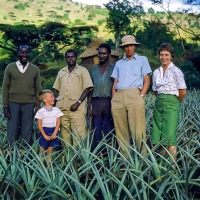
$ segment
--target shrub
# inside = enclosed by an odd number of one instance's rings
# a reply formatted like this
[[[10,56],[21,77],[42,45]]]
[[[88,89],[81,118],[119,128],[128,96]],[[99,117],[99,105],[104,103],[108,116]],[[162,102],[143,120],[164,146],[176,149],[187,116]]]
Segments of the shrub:
[[[69,14],[67,13],[65,14],[64,14],[62,18],[64,19],[62,20],[69,20]]]
[[[14,5],[14,8],[20,10],[25,10],[26,6],[25,5],[20,3],[21,4]]]
[[[88,16],[87,20],[93,20],[93,18]]]
[[[55,8],[57,10],[63,10],[63,6],[59,6],[61,7],[52,7]]]
[[[98,20],[98,25],[102,25],[105,21],[103,20]]]

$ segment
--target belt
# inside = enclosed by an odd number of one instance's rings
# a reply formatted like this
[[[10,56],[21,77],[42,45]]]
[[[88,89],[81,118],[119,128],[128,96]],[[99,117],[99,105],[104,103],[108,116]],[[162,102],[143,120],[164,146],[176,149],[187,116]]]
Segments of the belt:
[[[92,99],[111,99],[111,97],[92,97]]]

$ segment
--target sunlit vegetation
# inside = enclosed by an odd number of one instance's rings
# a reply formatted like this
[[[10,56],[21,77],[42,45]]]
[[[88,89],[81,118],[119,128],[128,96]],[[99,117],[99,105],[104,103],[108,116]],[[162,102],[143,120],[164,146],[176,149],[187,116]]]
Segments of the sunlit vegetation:
[[[1,111],[0,113],[0,186],[1,192],[0,197],[3,199],[84,199],[92,200],[99,199],[156,199],[162,200],[181,199],[198,199],[200,192],[200,142],[199,138],[200,120],[199,110],[200,106],[199,96],[200,92],[194,90],[189,92],[181,107],[179,123],[177,128],[178,144],[178,158],[175,163],[170,155],[163,156],[160,152],[160,144],[152,147],[151,143],[152,115],[155,97],[151,92],[146,97],[146,109],[148,141],[149,142],[145,143],[148,153],[144,158],[135,148],[133,143],[131,147],[132,151],[127,160],[120,152],[116,144],[117,139],[113,136],[112,141],[108,142],[104,140],[91,152],[91,140],[93,132],[88,132],[88,136],[85,141],[80,142],[76,149],[71,146],[68,150],[64,146],[53,153],[53,160],[51,164],[46,163],[45,158],[40,156],[38,152],[38,131],[35,125],[35,133],[33,147],[23,147],[19,145],[9,149],[6,139],[6,122]],[[99,153],[103,147],[107,150],[109,156],[106,157]]]

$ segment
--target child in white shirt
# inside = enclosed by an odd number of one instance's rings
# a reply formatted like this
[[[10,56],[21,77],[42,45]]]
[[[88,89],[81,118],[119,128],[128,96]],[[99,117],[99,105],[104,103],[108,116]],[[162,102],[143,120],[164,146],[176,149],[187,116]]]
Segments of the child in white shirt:
[[[54,96],[52,91],[50,90],[44,90],[39,93],[39,97],[40,101],[42,101],[44,105],[45,106],[38,110],[35,116],[36,119],[38,119],[38,127],[40,131],[41,135],[39,139],[40,151],[40,153],[44,154],[45,150],[48,156],[47,158],[47,162],[51,162],[51,156],[50,156],[53,152],[53,147],[59,146],[60,142],[58,138],[57,139],[57,134],[60,127],[60,117],[64,115],[63,114],[58,107],[53,107],[54,103]]]

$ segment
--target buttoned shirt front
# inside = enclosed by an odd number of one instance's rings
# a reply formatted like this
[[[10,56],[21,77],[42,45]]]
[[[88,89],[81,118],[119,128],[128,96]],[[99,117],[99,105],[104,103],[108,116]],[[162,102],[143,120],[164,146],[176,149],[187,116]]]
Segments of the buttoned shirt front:
[[[144,80],[144,78],[147,74],[151,73],[151,69],[147,58],[144,56],[140,56],[137,54],[135,54],[134,57],[133,57],[129,60],[125,57],[122,59],[116,62],[113,72],[111,76],[112,77],[118,80],[118,81],[116,85],[116,89],[124,89],[137,88],[142,89]]]
[[[94,86],[93,93],[92,97],[111,97],[112,93],[112,91],[113,79],[111,77],[112,71],[113,73],[114,66],[113,64],[109,64],[109,66],[108,66],[103,74],[101,74],[100,69],[100,65],[98,64],[99,65],[94,65],[90,70],[89,72],[93,82]]]
[[[28,61],[25,67],[21,66],[23,65],[19,62],[21,61],[17,61],[16,64],[20,72],[23,73],[27,70],[29,63]]]
[[[163,68],[162,66],[154,71],[153,76],[153,81],[152,90],[158,92],[158,94],[170,94],[174,95],[179,96],[179,89],[185,89],[187,88],[182,71],[171,62],[169,66],[167,68],[164,74],[163,73]]]
[[[57,101],[56,106],[62,110],[69,110],[71,106],[72,105],[79,100],[80,97],[83,92],[86,88],[92,88],[93,84],[88,71],[86,68],[79,65],[76,65],[76,66],[72,72],[70,73],[67,66],[59,71],[55,82],[54,83],[53,88],[54,88],[59,91],[59,95],[56,99]],[[78,108],[78,110],[83,110],[85,113],[86,108],[85,104],[85,100]]]

